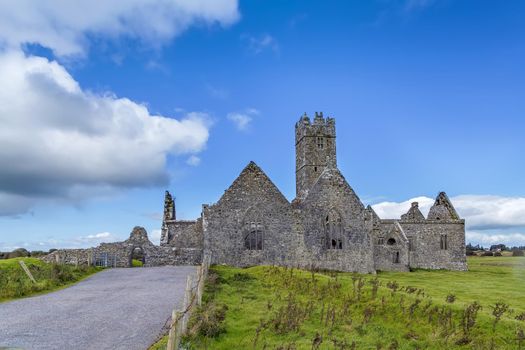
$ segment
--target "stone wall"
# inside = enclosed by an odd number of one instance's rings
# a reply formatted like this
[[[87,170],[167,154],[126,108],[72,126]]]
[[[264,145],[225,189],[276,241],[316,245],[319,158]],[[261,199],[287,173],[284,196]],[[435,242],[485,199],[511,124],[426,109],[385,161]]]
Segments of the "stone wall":
[[[291,205],[259,167],[251,161],[216,204],[203,207],[204,250],[211,253],[212,263],[217,264],[226,264],[236,266],[249,266],[263,264],[282,264],[293,261],[296,248],[300,237],[292,231],[294,217]],[[262,249],[247,249],[245,239],[254,229],[254,225],[262,233]]]
[[[409,241],[401,225],[395,220],[385,220],[381,222],[381,228],[374,238],[374,257],[376,270],[385,271],[408,271],[411,264],[409,257]]]
[[[200,217],[198,220],[191,221],[179,220],[174,220],[166,221],[165,224],[167,228],[166,238],[161,241],[161,246],[171,246],[181,248],[198,248],[202,249],[203,244],[202,221]]]
[[[86,265],[88,264],[93,265],[96,259],[105,254],[109,256],[108,266],[121,267],[131,267],[132,252],[136,249],[141,250],[144,257],[144,266],[149,267],[153,266],[174,265],[197,265],[201,263],[202,257],[202,248],[196,248],[159,247],[149,241],[146,230],[141,227],[135,227],[126,241],[111,243],[103,243],[96,247],[85,249],[61,249],[45,256],[42,260],[49,262]]]

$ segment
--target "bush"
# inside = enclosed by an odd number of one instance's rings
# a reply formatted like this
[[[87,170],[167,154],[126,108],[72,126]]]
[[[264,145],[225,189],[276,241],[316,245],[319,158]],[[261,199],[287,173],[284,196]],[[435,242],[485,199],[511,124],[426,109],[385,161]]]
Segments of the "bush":
[[[224,321],[228,307],[224,304],[220,305],[210,302],[199,309],[192,318],[191,333],[197,334],[209,338],[215,338],[225,331]]]
[[[493,256],[497,257],[501,257],[502,255],[502,253],[500,252],[494,252]]]
[[[489,251],[484,251],[486,252],[483,252],[482,256],[493,256],[493,253]]]

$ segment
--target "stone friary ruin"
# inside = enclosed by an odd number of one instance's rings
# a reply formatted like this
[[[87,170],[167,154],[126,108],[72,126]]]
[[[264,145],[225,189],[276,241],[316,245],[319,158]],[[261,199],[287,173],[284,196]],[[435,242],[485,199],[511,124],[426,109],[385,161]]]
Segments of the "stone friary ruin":
[[[198,264],[204,254],[211,255],[211,263],[237,266],[268,265],[283,265],[371,273],[381,270],[407,271],[411,268],[463,270],[467,269],[465,251],[465,224],[444,192],[439,193],[426,218],[418,208],[418,203],[413,203],[408,212],[396,220],[379,218],[371,206],[365,207],[337,167],[335,120],[317,113],[312,121],[306,114],[295,125],[296,166],[296,198],[290,203],[263,171],[254,162],[250,162],[218,201],[212,205],[203,205],[201,217],[194,221],[177,220],[175,203],[170,193],[166,192],[160,246],[153,245],[142,228],[135,228],[127,241],[104,244],[90,250],[63,250],[53,253],[48,259],[91,263],[102,256],[113,266],[130,266],[132,254],[140,250],[146,266],[169,264]]]

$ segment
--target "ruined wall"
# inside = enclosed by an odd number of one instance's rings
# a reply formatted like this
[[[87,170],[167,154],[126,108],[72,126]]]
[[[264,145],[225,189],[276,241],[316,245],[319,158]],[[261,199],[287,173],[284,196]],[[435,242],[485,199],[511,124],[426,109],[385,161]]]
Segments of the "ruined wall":
[[[376,270],[383,271],[409,271],[410,264],[409,253],[409,240],[399,223],[395,220],[381,220],[380,230],[374,235],[374,257]]]
[[[410,267],[415,268],[434,269],[467,270],[465,247],[465,231],[464,220],[449,221],[449,222],[427,220],[423,222],[407,222],[399,221],[412,244],[412,249],[409,254],[410,256]],[[441,248],[441,236],[446,236],[447,244],[446,250]]]
[[[290,204],[265,174],[255,163],[251,162],[241,173],[216,204],[203,207],[204,252],[211,252],[212,264],[226,264],[234,266],[242,266],[282,264],[292,261],[298,239],[297,235],[292,232],[293,220],[293,212]],[[252,230],[251,224],[260,224],[263,237],[262,249],[247,249],[245,245],[245,238]]]
[[[200,218],[195,221],[174,220],[170,221],[166,221],[167,233],[167,237],[161,242],[161,246],[169,246],[181,248],[198,248],[202,249],[203,243],[202,223],[202,219]]]
[[[108,262],[108,266],[115,267],[130,267],[131,263],[132,253],[135,248],[139,248],[143,252],[146,267],[154,266],[173,265],[197,265],[201,263],[202,257],[202,249],[190,248],[161,247],[155,245],[149,241],[146,230],[141,227],[135,227],[126,241],[111,243],[103,243],[96,247],[85,249],[61,249],[45,256],[42,260],[52,263],[61,263],[85,265],[89,264],[93,265],[96,259],[101,257],[102,254],[107,254],[110,258]]]
[[[303,254],[302,262],[308,260],[314,263],[320,268],[344,271],[352,271],[366,273],[375,273],[370,233],[372,229],[371,222],[367,221],[368,214],[363,205],[353,190],[348,184],[337,168],[327,168],[309,192],[304,201],[299,202],[297,206],[300,211],[304,227],[303,228],[304,243],[306,250]],[[327,248],[333,244],[327,241],[327,216],[330,222],[339,222],[339,217],[342,227],[342,242],[337,241],[335,249]]]

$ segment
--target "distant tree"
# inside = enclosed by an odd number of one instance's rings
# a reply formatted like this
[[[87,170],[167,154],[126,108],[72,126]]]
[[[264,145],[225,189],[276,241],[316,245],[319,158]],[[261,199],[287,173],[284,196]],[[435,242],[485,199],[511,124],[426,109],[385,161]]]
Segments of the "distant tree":
[[[491,251],[502,251],[506,250],[506,248],[505,244],[498,244],[494,245],[491,245],[490,250]]]
[[[7,257],[8,259],[13,258],[22,257],[26,257],[30,256],[30,255],[29,251],[23,248],[18,248],[9,253]]]

